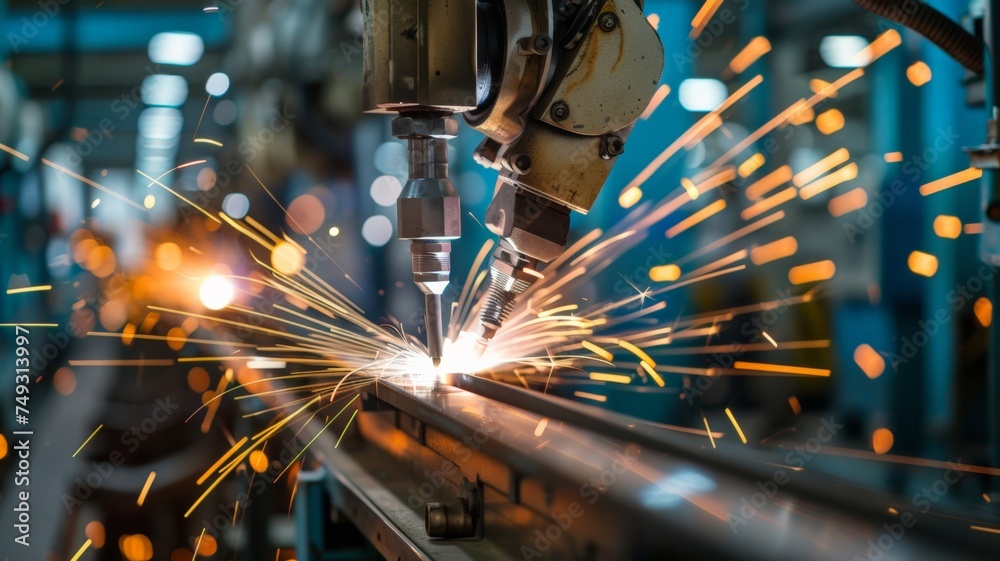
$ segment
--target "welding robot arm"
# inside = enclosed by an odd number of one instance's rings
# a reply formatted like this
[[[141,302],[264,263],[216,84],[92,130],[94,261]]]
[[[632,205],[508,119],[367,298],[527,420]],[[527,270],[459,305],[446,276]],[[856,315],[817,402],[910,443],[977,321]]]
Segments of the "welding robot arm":
[[[442,353],[440,295],[449,280],[450,241],[459,237],[460,208],[457,195],[447,176],[446,139],[458,133],[453,114],[462,113],[468,125],[486,136],[474,155],[477,161],[500,172],[494,197],[486,216],[487,226],[501,238],[491,260],[491,288],[481,313],[480,350],[494,337],[520,295],[540,276],[536,270],[562,253],[568,239],[571,211],[588,213],[624,146],[633,125],[652,98],[661,76],[664,56],[661,43],[636,0],[363,0],[365,23],[365,110],[401,114],[393,123],[394,135],[409,139],[410,178],[400,197],[397,218],[399,238],[412,240],[414,279],[427,296],[428,351],[436,362]]]

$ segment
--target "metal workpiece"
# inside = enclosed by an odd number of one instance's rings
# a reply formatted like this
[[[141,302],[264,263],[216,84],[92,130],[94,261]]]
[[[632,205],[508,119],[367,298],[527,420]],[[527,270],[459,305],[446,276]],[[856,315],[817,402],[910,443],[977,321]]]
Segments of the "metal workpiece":
[[[910,499],[864,489],[784,466],[783,455],[718,440],[716,450],[704,438],[621,417],[598,408],[528,392],[462,374],[449,380],[475,392],[445,384],[439,390],[411,389],[381,382],[362,390],[362,412],[357,417],[359,442],[349,452],[334,448],[336,433],[324,431],[321,418],[303,428],[299,436],[305,443],[318,436],[311,448],[327,469],[327,485],[334,508],[353,521],[386,559],[566,559],[566,560],[608,561],[624,559],[838,561],[866,556],[876,542],[881,561],[995,558],[989,535],[969,535],[965,513],[936,505],[934,516],[919,516],[919,523],[897,533],[904,512],[909,512]],[[483,494],[479,512],[484,525],[476,539],[428,536],[428,505],[434,533],[444,529],[448,508],[466,507],[460,500],[472,481]],[[470,529],[462,513],[452,510],[455,529]],[[887,512],[888,504],[900,511],[898,516]],[[613,437],[603,427],[618,426]]]
[[[458,112],[470,110],[477,106],[481,79],[478,67],[477,28],[477,2],[472,0],[366,0],[361,4],[364,18],[364,61],[363,70],[364,92],[364,109],[369,112],[392,112],[416,108]]]
[[[451,260],[451,241],[461,236],[461,210],[460,199],[449,177],[446,139],[457,134],[457,123],[452,116],[422,112],[403,114],[392,121],[392,134],[408,141],[409,178],[397,201],[397,232],[400,239],[411,240],[411,262],[414,282],[425,296],[425,324],[428,352],[435,364],[439,364],[443,351],[443,324],[441,296],[450,282]]]

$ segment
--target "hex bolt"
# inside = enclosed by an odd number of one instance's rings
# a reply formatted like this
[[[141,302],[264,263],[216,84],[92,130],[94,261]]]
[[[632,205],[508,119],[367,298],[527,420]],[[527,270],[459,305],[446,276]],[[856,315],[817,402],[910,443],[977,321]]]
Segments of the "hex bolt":
[[[561,121],[566,119],[569,115],[569,107],[565,102],[561,101],[556,101],[552,106],[550,110],[550,115],[554,121]]]
[[[539,33],[533,37],[533,46],[536,53],[542,55],[548,53],[552,45],[552,38],[547,34],[543,33]]]
[[[613,31],[618,25],[618,19],[615,13],[611,12],[604,12],[599,17],[599,26],[602,31],[607,32]]]
[[[620,136],[612,134],[603,135],[600,150],[600,156],[604,159],[609,159],[621,155],[624,151],[624,141]]]
[[[476,536],[476,528],[474,519],[468,499],[458,499],[448,503],[427,503],[425,510],[425,523],[427,535],[433,538],[467,538]]]
[[[510,160],[512,170],[521,175],[525,175],[530,171],[532,164],[532,160],[529,155],[522,153],[513,156]]]

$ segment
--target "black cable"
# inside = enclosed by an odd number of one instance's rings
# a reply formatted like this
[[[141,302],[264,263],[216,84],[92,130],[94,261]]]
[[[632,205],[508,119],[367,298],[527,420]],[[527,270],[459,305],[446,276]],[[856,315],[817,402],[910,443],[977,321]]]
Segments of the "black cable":
[[[878,15],[905,26],[919,33],[937,45],[967,69],[977,74],[982,74],[984,69],[984,45],[983,41],[940,12],[919,0],[853,0],[857,4]]]

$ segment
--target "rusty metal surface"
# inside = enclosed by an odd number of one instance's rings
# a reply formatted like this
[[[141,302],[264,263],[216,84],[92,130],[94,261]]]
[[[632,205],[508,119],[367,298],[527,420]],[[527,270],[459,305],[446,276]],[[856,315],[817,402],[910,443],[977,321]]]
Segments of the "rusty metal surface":
[[[659,83],[664,61],[663,47],[656,32],[648,22],[639,7],[631,0],[618,2],[606,1],[601,9],[594,27],[583,40],[569,59],[558,66],[552,82],[555,87],[547,89],[534,111],[534,118],[570,133],[596,135],[617,131],[633,124],[648,105]],[[601,25],[602,18],[610,18],[614,25],[609,31]],[[552,109],[560,103],[565,107],[566,116]]]

